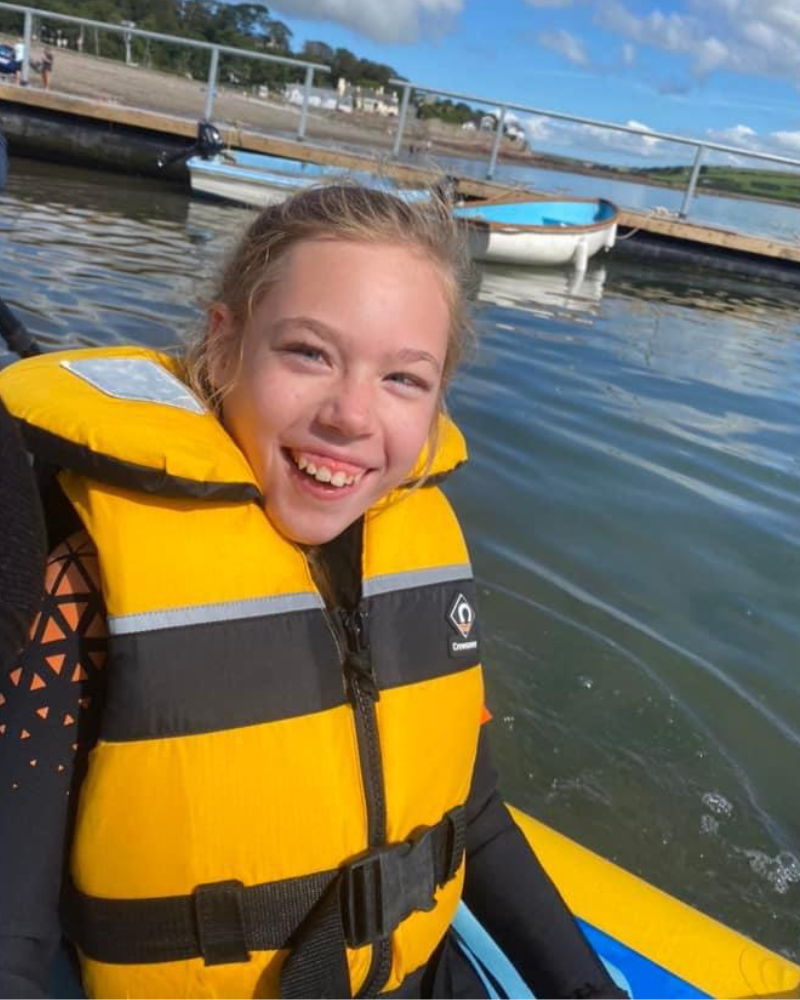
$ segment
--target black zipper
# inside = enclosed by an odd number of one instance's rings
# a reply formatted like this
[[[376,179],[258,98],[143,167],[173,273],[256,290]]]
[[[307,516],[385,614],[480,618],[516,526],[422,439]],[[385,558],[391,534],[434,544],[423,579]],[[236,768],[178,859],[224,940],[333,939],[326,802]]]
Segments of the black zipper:
[[[368,633],[368,612],[361,603],[353,611],[338,609],[338,617],[346,639],[342,664],[347,696],[353,708],[361,770],[366,802],[368,841],[369,848],[384,847],[386,842],[386,803],[379,735],[375,705],[380,696],[374,671]],[[391,966],[390,938],[381,938],[373,945],[371,965],[358,997],[375,997],[388,978]]]

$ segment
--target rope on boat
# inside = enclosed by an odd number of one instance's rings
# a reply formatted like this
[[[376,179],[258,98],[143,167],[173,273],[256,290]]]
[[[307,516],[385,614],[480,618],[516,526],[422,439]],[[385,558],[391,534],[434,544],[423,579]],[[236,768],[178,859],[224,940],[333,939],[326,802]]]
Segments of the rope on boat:
[[[668,218],[672,217],[677,218],[679,214],[663,206],[657,206],[644,216],[644,221],[650,218]],[[616,242],[620,242],[628,239],[640,232],[642,228],[642,224],[622,236],[617,236]]]

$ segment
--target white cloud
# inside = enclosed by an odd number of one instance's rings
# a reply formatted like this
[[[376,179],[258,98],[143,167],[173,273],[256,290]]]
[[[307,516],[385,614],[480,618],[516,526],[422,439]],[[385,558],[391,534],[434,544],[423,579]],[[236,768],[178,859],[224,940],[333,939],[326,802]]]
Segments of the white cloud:
[[[465,0],[350,0],[273,0],[268,6],[275,12],[302,19],[329,20],[341,24],[375,41],[387,44],[398,43],[412,43],[431,30],[440,33],[450,27],[462,10]]]
[[[647,158],[661,155],[669,144],[650,134],[653,130],[650,126],[631,119],[625,124],[642,134],[621,132],[599,127],[532,116],[522,122],[529,145],[534,149],[551,146],[569,149],[591,150],[591,156],[601,151],[620,153],[630,156]]]
[[[635,12],[640,7],[630,0],[597,0],[597,18],[601,26],[632,42],[668,51],[688,58],[695,76],[702,78],[718,69],[789,80],[800,88],[800,4],[795,0],[687,0],[684,12],[663,13],[656,8],[643,15]]]
[[[622,47],[621,52],[621,62],[623,66],[629,67],[634,64],[636,57],[636,50],[635,46],[629,43],[625,43]]]
[[[694,54],[695,64],[695,72],[701,76],[705,76],[714,70],[725,65],[729,58],[729,52],[727,46],[717,38],[711,37],[702,41],[698,46]]]
[[[577,37],[562,29],[558,29],[553,31],[540,33],[538,40],[542,46],[558,53],[575,65],[584,66],[588,65],[589,60],[582,43]]]
[[[770,134],[777,145],[786,155],[795,158],[800,158],[800,131],[778,131]]]
[[[647,157],[661,153],[665,143],[656,137],[646,134],[655,131],[649,126],[632,119],[624,123],[629,127],[637,130],[638,134],[626,132],[619,132],[595,126],[582,125],[576,127],[581,137],[589,140],[597,147],[638,156]]]
[[[539,116],[532,116],[520,122],[524,130],[528,145],[534,148],[538,145],[548,141],[552,138],[553,128],[549,121]]]
[[[628,138],[641,143],[643,148],[649,150],[654,149],[662,144],[662,141],[656,137],[644,134],[640,136],[635,136],[629,132]],[[644,124],[631,119],[626,123],[629,127],[637,129],[643,133],[654,132],[652,128]]]
[[[751,127],[739,124],[722,130],[708,129],[706,135],[710,140],[724,145],[729,145],[763,152],[763,145],[759,140],[756,132]]]
[[[800,131],[775,131],[762,136],[748,125],[739,124],[722,130],[708,129],[706,133],[706,139],[724,145],[734,146],[753,152],[764,153],[796,159],[800,159]],[[740,164],[751,168],[761,166],[765,169],[781,169],[781,165],[749,157],[732,154],[714,153],[716,161]]]
[[[528,5],[537,8],[550,8],[548,9],[565,8],[571,6],[575,0],[524,0]]]

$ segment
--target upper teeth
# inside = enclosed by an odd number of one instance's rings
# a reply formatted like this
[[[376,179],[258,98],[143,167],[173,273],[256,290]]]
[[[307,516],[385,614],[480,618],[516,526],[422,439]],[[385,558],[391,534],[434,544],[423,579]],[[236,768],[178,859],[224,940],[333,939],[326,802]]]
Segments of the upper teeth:
[[[318,465],[302,456],[293,456],[296,464],[299,469],[319,481],[337,487],[349,486],[358,483],[364,472],[350,475],[341,470],[333,472],[325,465]]]

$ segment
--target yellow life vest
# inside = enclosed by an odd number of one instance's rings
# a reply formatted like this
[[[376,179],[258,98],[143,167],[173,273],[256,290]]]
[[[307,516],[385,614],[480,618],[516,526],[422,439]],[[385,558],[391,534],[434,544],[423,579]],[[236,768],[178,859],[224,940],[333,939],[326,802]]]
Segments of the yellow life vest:
[[[22,425],[33,452],[61,467],[60,484],[98,547],[109,630],[108,686],[101,733],[82,787],[70,864],[78,915],[74,930],[89,996],[275,996],[287,955],[302,954],[299,942],[334,885],[346,935],[340,950],[353,994],[393,991],[424,967],[452,921],[463,883],[461,818],[472,775],[483,699],[472,574],[460,529],[446,499],[434,485],[412,490],[398,502],[383,503],[365,515],[361,605],[345,615],[325,608],[302,551],[271,528],[249,465],[219,423],[175,377],[176,363],[145,349],[121,348],[49,354],[15,364],[0,374],[0,394]],[[453,424],[443,422],[431,473],[442,476],[466,457],[463,442]],[[311,989],[301,969],[293,987]]]

